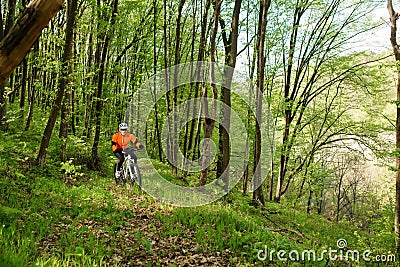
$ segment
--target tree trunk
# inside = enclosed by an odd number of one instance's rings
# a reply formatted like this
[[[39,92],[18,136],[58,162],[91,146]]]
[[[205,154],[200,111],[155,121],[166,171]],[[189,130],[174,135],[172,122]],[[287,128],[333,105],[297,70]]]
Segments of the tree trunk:
[[[189,142],[189,129],[193,130],[195,121],[193,119],[189,121],[190,114],[191,110],[191,101],[187,101],[186,121],[185,130],[183,149],[184,160],[183,165],[186,166],[182,168],[183,170],[187,166],[188,152],[190,147],[191,147],[193,135],[192,131],[190,136],[191,140]],[[192,21],[193,19],[191,42],[191,47],[190,62],[194,61],[195,44],[196,36],[196,10],[197,6],[195,3],[193,6],[193,14]],[[191,82],[190,85],[189,94],[188,99],[191,99],[193,94],[196,87],[196,84],[195,84]],[[193,69],[191,69],[191,73],[190,74],[192,78],[193,76]],[[186,171],[184,175],[186,176]],[[189,127],[190,124],[190,129]],[[190,144],[189,146],[187,145]]]
[[[398,71],[397,92],[397,99],[396,130],[396,149],[397,153],[396,164],[396,190],[395,209],[394,228],[395,232],[396,248],[398,255],[400,252],[400,153],[400,92],[400,71]],[[396,65],[398,65],[400,61],[400,48],[397,42],[397,20],[399,16],[399,13],[395,12],[393,8],[392,0],[388,0],[388,4],[387,7],[389,12],[391,25],[391,36],[390,38],[392,47],[395,55]]]
[[[36,91],[35,93],[35,83],[37,78],[38,72],[38,68],[36,65],[32,67],[32,76],[30,80],[30,87],[28,84],[28,88],[30,88],[28,92],[29,98],[29,111],[26,123],[25,129],[23,130],[28,131],[32,121],[34,109],[35,103],[34,105]],[[38,41],[34,44],[33,48],[35,52],[35,53],[32,54],[36,56],[39,49],[39,43]]]
[[[199,46],[198,53],[197,61],[200,62],[204,61],[205,56],[206,42],[206,37],[208,21],[208,14],[211,4],[211,0],[206,0],[206,2],[203,13],[201,21],[201,29]],[[189,135],[188,148],[188,152],[191,147],[192,149],[192,161],[197,157],[198,151],[196,150],[198,147],[200,137],[199,137],[201,129],[200,116],[202,113],[202,108],[200,104],[199,118],[195,121],[192,122]],[[193,114],[197,114],[198,105],[197,100],[199,94],[199,88],[200,84],[195,82],[194,87],[194,93],[193,110]],[[197,70],[197,76],[200,75],[200,70]],[[196,80],[200,80],[199,76],[198,76]],[[196,135],[195,132],[195,126],[196,128]]]
[[[92,157],[94,165],[93,168],[98,170],[99,166],[99,161],[100,159],[98,153],[98,147],[100,140],[101,120],[102,104],[103,86],[105,71],[105,66],[107,57],[108,49],[110,42],[112,34],[116,16],[118,11],[118,0],[114,0],[113,5],[113,12],[111,16],[109,32],[106,35],[104,45],[101,54],[101,58],[97,89],[95,113],[95,135],[93,144],[92,149]]]
[[[7,99],[8,97],[7,92],[5,88],[7,83],[11,81],[3,80],[0,85],[0,125],[4,131],[7,131],[8,127],[7,118]],[[1,19],[1,23],[0,28],[1,26],[0,38],[3,39],[10,31],[14,22],[16,5],[16,0],[9,0],[8,3],[8,10],[6,23],[4,31],[3,30],[3,22]],[[9,84],[8,88],[12,88],[12,84]]]
[[[173,149],[171,134],[172,130],[170,125],[172,124],[170,115],[172,110],[172,106],[170,98],[171,94],[170,89],[170,83],[168,70],[169,64],[168,54],[169,42],[169,36],[167,30],[169,23],[168,19],[167,0],[163,0],[163,36],[164,41],[163,48],[164,70],[164,74],[166,86],[166,96],[165,94],[166,102],[166,110],[168,118],[167,119],[167,125],[168,133],[166,137],[167,138],[166,143],[166,157],[168,161],[172,168],[174,168],[173,155],[172,149]]]
[[[262,147],[261,130],[262,110],[264,86],[265,68],[265,39],[266,35],[267,13],[271,4],[271,0],[265,0],[260,4],[259,29],[258,37],[259,36],[258,42],[257,71],[256,108],[256,126],[255,141],[254,164],[255,168],[254,173],[254,184],[253,201],[265,205],[265,200],[262,186],[261,167],[260,161],[261,155],[261,145]]]
[[[211,162],[210,156],[211,150],[210,152],[211,147],[210,147],[212,135],[215,125],[216,114],[217,104],[217,88],[216,84],[212,82],[215,78],[214,68],[216,49],[216,39],[218,31],[218,22],[220,15],[222,0],[217,0],[214,7],[213,24],[212,35],[210,41],[210,79],[213,97],[210,116],[209,111],[207,96],[207,85],[203,84],[202,97],[202,106],[204,113],[204,139],[202,156],[201,161],[201,170],[199,183],[200,187],[205,185],[207,179],[209,166]]]
[[[69,68],[70,60],[72,53],[73,37],[73,33],[75,25],[75,17],[77,6],[77,1],[73,0],[67,0],[67,19],[66,34],[64,50],[62,60],[61,77],[60,75],[59,89],[54,103],[51,110],[50,115],[42,139],[41,144],[37,158],[37,163],[43,166],[45,162],[46,152],[49,145],[50,140],[55,123],[60,110],[65,90],[67,86],[69,77]]]
[[[287,171],[287,164],[289,160],[289,141],[290,129],[292,121],[292,95],[290,95],[291,80],[292,76],[293,64],[295,50],[297,38],[298,30],[302,13],[299,6],[296,6],[296,10],[295,10],[289,47],[289,52],[288,61],[285,80],[284,93],[285,110],[284,111],[284,127],[282,136],[282,146],[281,151],[280,164],[279,175],[276,188],[275,199],[278,203],[280,201],[284,179]]]
[[[22,63],[22,72],[21,85],[20,102],[19,106],[21,110],[21,120],[23,123],[24,119],[24,111],[26,94],[27,80],[28,79],[27,75],[28,67],[27,61],[25,58]]]
[[[85,107],[84,116],[84,125],[83,136],[86,136],[87,139],[89,139],[91,135],[91,127],[92,115],[91,117],[92,111],[92,104],[93,94],[90,89],[90,92],[87,92],[83,91],[83,97],[86,103]],[[91,84],[91,80],[89,75],[87,75],[93,71],[93,34],[91,30],[88,41],[89,44],[87,54],[88,52],[87,70],[87,74],[86,72],[87,77],[84,82],[88,88]]]
[[[64,0],[55,0],[51,1],[41,0],[33,0],[26,8],[10,31],[0,43],[0,83],[2,83],[20,63],[39,36],[44,27],[45,27],[53,16],[61,9]]]
[[[311,213],[311,209],[312,207],[311,208],[312,201],[311,203],[312,197],[313,192],[310,188],[309,193],[309,194],[307,202],[307,214],[310,214]]]
[[[228,39],[226,38],[225,29],[225,24],[222,19],[220,19],[223,30],[223,38],[225,50],[225,63],[228,67],[224,71],[224,77],[225,81],[221,93],[222,94],[221,101],[225,104],[221,109],[223,120],[225,127],[220,127],[220,139],[219,152],[221,156],[218,160],[219,171],[217,171],[217,175],[222,175],[223,184],[223,188],[227,193],[229,185],[229,172],[230,150],[229,134],[230,128],[230,119],[231,113],[230,109],[231,105],[231,87],[233,74],[233,70],[236,65],[238,42],[239,19],[242,2],[242,0],[235,0],[235,4],[233,14],[232,13],[231,31]]]
[[[154,82],[154,86],[153,97],[154,101],[155,123],[155,131],[157,142],[158,153],[158,157],[160,161],[161,162],[163,158],[162,155],[161,134],[160,134],[158,114],[158,108],[156,90],[156,85],[157,63],[157,11],[157,4],[156,0],[154,0],[153,3],[153,7],[154,11],[153,16],[153,68]]]
[[[175,39],[175,56],[174,63],[175,67],[174,76],[173,101],[173,108],[177,107],[178,103],[177,104],[178,82],[178,65],[180,62],[180,54],[181,32],[181,26],[182,10],[186,0],[179,0],[178,11],[176,24]],[[179,144],[178,121],[177,112],[174,112],[173,121],[173,127],[172,150],[172,160],[173,162],[172,167],[172,171],[173,175],[177,176],[178,172],[178,164],[177,160],[178,154]]]

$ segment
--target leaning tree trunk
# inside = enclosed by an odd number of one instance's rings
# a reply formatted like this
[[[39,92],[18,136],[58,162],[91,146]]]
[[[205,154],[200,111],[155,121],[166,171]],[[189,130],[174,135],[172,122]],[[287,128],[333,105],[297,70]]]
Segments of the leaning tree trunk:
[[[18,20],[10,31],[0,43],[0,82],[3,82],[20,63],[21,62],[50,20],[61,8],[64,0],[54,0],[50,1],[42,0],[33,0],[26,8]]]
[[[43,166],[45,162],[46,152],[47,148],[48,148],[53,129],[60,110],[64,94],[65,89],[68,83],[68,74],[69,64],[71,57],[72,53],[73,37],[73,33],[75,25],[75,17],[77,6],[77,1],[73,0],[67,0],[67,14],[66,37],[66,41],[64,47],[64,51],[62,59],[62,67],[59,85],[59,89],[57,93],[57,96],[51,110],[50,115],[42,139],[41,144],[37,158],[37,163]]]
[[[396,164],[396,189],[395,212],[395,218],[394,227],[395,233],[396,247],[397,253],[400,253],[400,153],[400,105],[400,71],[398,71],[397,92],[397,104],[396,127],[396,149],[397,153]],[[397,42],[397,20],[399,16],[399,13],[395,12],[393,8],[392,0],[388,0],[388,4],[387,7],[389,12],[391,25],[391,35],[390,39],[396,61],[396,65],[398,65],[400,61],[400,48]]]

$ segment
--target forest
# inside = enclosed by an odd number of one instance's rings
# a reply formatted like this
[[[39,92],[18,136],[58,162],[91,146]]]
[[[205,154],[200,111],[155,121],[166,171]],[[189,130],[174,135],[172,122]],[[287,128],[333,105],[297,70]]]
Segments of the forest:
[[[53,0],[0,0],[0,266],[360,266],[398,266],[400,251],[400,51],[397,34],[400,3],[392,0],[191,0]],[[144,148],[135,152],[142,182],[123,184],[115,178],[116,157],[111,147],[114,134],[120,132],[120,123],[127,123],[129,131]]]

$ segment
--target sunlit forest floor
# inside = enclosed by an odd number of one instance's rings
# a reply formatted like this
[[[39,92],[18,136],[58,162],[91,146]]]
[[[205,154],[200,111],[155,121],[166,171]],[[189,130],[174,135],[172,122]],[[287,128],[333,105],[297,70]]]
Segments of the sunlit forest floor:
[[[0,156],[0,266],[195,266],[375,266],[379,256],[386,256],[386,261],[378,266],[396,266],[393,256],[394,242],[391,231],[392,219],[390,210],[386,218],[376,218],[369,228],[361,230],[355,223],[329,221],[317,214],[309,215],[293,207],[290,203],[267,203],[264,209],[251,205],[251,195],[243,195],[239,187],[220,200],[206,206],[187,208],[173,207],[159,202],[135,186],[115,187],[112,175],[113,156],[109,150],[109,141],[105,137],[101,152],[104,156],[100,171],[90,170],[87,166],[90,159],[90,145],[71,136],[68,148],[68,162],[63,164],[59,158],[59,143],[51,142],[45,167],[35,166],[34,162],[41,135],[41,130],[26,132],[21,131],[11,123],[8,133],[1,133]],[[168,176],[170,171],[167,165],[159,163],[157,169],[164,175]],[[366,252],[370,262],[362,258]],[[315,250],[315,257],[307,255]],[[357,262],[355,252],[360,252]],[[349,257],[349,250],[354,257]]]

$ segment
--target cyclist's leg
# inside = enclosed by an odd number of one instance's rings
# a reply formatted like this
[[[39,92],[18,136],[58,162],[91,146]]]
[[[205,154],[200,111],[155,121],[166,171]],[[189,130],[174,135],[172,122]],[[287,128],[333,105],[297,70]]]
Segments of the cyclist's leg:
[[[124,161],[124,154],[123,156],[122,151],[114,151],[115,156],[119,159],[118,160],[115,164],[114,171],[115,180],[117,185],[119,184],[119,180],[116,176],[116,171],[120,171],[123,163]]]

